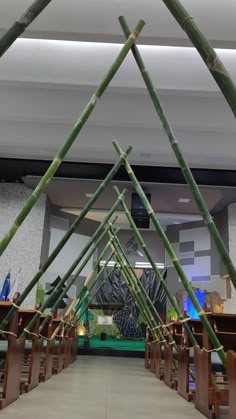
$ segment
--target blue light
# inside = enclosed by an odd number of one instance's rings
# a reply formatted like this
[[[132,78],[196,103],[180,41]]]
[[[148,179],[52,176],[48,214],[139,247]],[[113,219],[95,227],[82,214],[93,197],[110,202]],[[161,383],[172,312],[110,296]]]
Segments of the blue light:
[[[187,301],[187,311],[190,318],[195,319],[199,319],[199,317],[197,311],[194,306],[190,298],[188,296]],[[194,289],[194,293],[199,302],[199,303],[201,306],[201,308],[204,308],[204,304],[205,300],[206,292],[205,290],[196,289],[195,291]]]

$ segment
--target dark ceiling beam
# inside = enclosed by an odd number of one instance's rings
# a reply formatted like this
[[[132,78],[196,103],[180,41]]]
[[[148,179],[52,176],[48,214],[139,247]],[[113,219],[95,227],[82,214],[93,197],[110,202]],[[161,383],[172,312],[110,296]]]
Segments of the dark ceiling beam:
[[[0,158],[0,181],[11,182],[22,182],[22,178],[27,175],[34,176],[42,176],[50,165],[50,161],[40,160],[22,159]],[[105,178],[113,164],[90,163],[78,162],[63,162],[57,172],[55,177],[72,178],[95,180],[101,180]],[[140,182],[160,183],[185,184],[181,169],[173,167],[147,166],[133,165],[134,170]],[[223,186],[236,187],[236,171],[232,170],[200,169],[195,168],[192,171],[196,181],[200,185]],[[120,181],[129,181],[128,177],[123,166],[116,175],[115,180]]]

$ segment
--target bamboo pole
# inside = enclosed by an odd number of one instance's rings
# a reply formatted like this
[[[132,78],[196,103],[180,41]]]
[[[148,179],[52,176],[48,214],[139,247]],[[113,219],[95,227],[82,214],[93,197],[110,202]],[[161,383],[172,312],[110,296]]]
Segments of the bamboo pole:
[[[164,324],[162,319],[161,318],[154,305],[146,291],[142,283],[138,279],[136,274],[135,273],[133,268],[129,262],[125,254],[117,235],[114,231],[115,230],[111,227],[110,229],[112,232],[114,238],[113,245],[115,240],[115,242],[117,246],[116,249],[121,253],[124,260],[125,260],[129,270],[132,278],[133,278],[133,285],[134,283],[137,290],[137,292],[141,292],[141,294],[144,298],[149,306],[150,306],[150,310],[155,319],[157,324],[161,325],[161,326],[169,340],[169,345],[173,345],[177,352],[178,348],[176,343],[173,339],[173,337],[168,328]]]
[[[156,281],[159,280],[166,292],[167,297],[174,308],[177,314],[180,321],[182,321],[182,324],[186,331],[188,335],[193,346],[199,346],[189,326],[185,320],[185,317],[181,311],[176,301],[175,297],[171,294],[163,277],[160,271],[157,267],[151,255],[141,234],[136,225],[126,204],[124,199],[121,204],[131,227],[135,235],[137,240],[151,265],[154,272]],[[115,185],[114,188],[118,197],[120,193],[118,189]]]
[[[185,32],[197,50],[219,87],[230,107],[235,117],[236,115],[236,87],[223,63],[210,44],[198,27],[194,20],[188,13],[179,0],[162,0],[181,27]]]
[[[64,330],[66,330],[66,326],[71,325],[71,322],[75,316],[75,315],[81,306],[91,294],[92,289],[93,289],[104,270],[107,265],[113,256],[113,253],[111,253],[103,267],[99,272],[96,277],[91,287],[88,290],[88,286],[94,275],[95,271],[95,266],[93,271],[88,275],[81,290],[80,290],[79,294],[70,307],[70,311],[65,313],[61,318],[61,320],[59,324],[55,330],[51,338],[52,339],[56,336],[61,328],[64,327]],[[70,318],[70,322],[66,322],[66,320],[68,316],[73,310],[73,314],[71,320]]]
[[[166,250],[173,264],[180,279],[192,302],[198,313],[211,341],[214,348],[217,352],[225,368],[226,368],[226,355],[204,311],[201,307],[198,300],[195,295],[192,287],[175,253],[173,248],[166,235],[159,221],[155,215],[154,211],[135,175],[127,159],[124,164],[124,165],[132,183],[133,183],[134,187],[147,211],[155,228],[155,229],[160,236],[162,240]],[[117,141],[114,141],[113,144],[118,154],[122,153],[122,150],[119,145]]]
[[[157,322],[154,317],[149,307],[145,302],[142,295],[141,296],[141,291],[137,289],[136,283],[134,283],[130,273],[127,266],[128,265],[126,261],[119,251],[117,244],[116,244],[113,239],[112,243],[111,248],[115,252],[115,256],[120,266],[122,274],[124,278],[128,288],[134,300],[137,304],[141,312],[144,319],[151,330],[153,335],[154,341],[159,341],[166,344],[166,340],[163,335],[161,330],[157,326]],[[114,239],[113,233],[109,233],[110,238]]]
[[[57,153],[53,161],[30,196],[26,201],[22,208],[15,219],[12,225],[0,242],[0,257],[7,247],[21,225],[49,183],[62,162],[67,153],[76,139],[78,135],[95,108],[97,102],[102,96],[111,81],[120,67],[130,49],[136,40],[144,25],[145,24],[143,20],[139,20],[134,30],[122,48],[116,59],[110,68],[105,77],[89,101],[87,105],[72,129],[64,143]]]
[[[89,300],[83,309],[79,314],[75,314],[69,325],[67,323],[66,328],[69,328],[70,331],[72,327],[76,326],[76,325],[80,320],[84,313],[85,313],[91,302],[96,296],[103,286],[108,278],[109,278],[111,274],[114,270],[116,266],[114,266],[106,277],[102,280],[100,285],[99,286],[96,290],[94,294],[95,295],[88,297],[90,298]],[[102,271],[101,269],[100,273]],[[77,311],[78,313],[78,310]]]
[[[4,330],[10,321],[13,317],[17,309],[24,301],[33,288],[38,282],[39,280],[67,242],[73,233],[78,227],[85,216],[101,194],[105,188],[113,178],[120,168],[123,163],[123,160],[127,158],[133,147],[129,146],[126,151],[118,160],[106,177],[89,200],[63,237],[50,255],[47,260],[44,264],[32,279],[29,283],[25,289],[16,301],[15,306],[13,306],[3,320],[0,325],[0,330]],[[123,199],[121,195],[121,200]]]
[[[166,114],[158,96],[149,74],[145,67],[144,62],[138,48],[134,45],[132,48],[133,55],[139,68],[144,81],[156,111],[161,121],[164,130],[169,140],[171,146],[182,171],[184,177],[190,189],[201,215],[216,246],[223,262],[236,290],[236,270],[222,239],[205,203],[201,193],[196,183],[189,166],[186,160]],[[120,17],[119,20],[126,37],[129,36],[130,31],[124,17]]]
[[[18,20],[17,20],[4,32],[0,38],[0,56],[1,58],[4,54],[14,42],[26,29],[35,19],[49,4],[53,0],[35,0],[26,10],[21,16]]]
[[[54,297],[65,283],[66,281],[80,262],[88,250],[88,253],[82,263],[75,273],[73,277],[69,280],[66,286],[62,291],[51,309],[51,313],[46,316],[41,324],[39,329],[39,333],[40,333],[53,316],[53,312],[57,309],[61,301],[65,296],[69,289],[70,289],[74,282],[86,265],[96,249],[108,232],[109,227],[108,225],[100,235],[100,232],[104,225],[108,220],[111,215],[111,209],[105,218],[96,231],[90,239],[86,245],[83,250],[60,281],[46,301],[41,307],[40,311],[36,312],[34,316],[30,322],[29,322],[19,338],[20,339],[26,336],[30,332],[40,316],[52,301],[53,301]],[[91,250],[88,249],[91,248]]]
[[[99,266],[101,261],[105,255],[109,247],[109,240],[108,242],[105,246],[99,257],[94,265],[92,270],[87,277],[83,285],[77,298],[77,302],[75,305],[74,310],[76,310],[77,306],[77,305],[80,301],[81,296],[85,295],[88,290],[88,286],[91,281],[93,278],[96,271]]]

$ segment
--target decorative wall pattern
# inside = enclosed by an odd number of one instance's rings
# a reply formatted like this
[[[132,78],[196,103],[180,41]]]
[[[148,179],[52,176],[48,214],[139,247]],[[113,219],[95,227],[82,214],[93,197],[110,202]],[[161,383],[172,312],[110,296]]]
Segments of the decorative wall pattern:
[[[39,269],[42,243],[46,205],[46,195],[42,195],[35,207],[31,211],[14,237],[7,249],[1,257],[0,272],[0,287],[2,287],[3,282],[8,271],[11,269],[11,280],[14,281],[20,268],[19,283],[18,289],[21,292]],[[22,184],[10,184],[0,183],[0,238],[7,232],[15,217],[31,193],[31,191]],[[22,307],[32,307],[35,303],[35,295],[36,289],[34,289],[24,303]]]

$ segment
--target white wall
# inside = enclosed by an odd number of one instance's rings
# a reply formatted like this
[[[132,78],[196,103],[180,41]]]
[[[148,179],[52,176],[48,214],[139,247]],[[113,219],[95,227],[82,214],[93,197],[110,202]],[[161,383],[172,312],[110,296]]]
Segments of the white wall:
[[[45,273],[41,278],[40,283],[46,288],[48,287],[48,283],[50,283],[54,281],[58,275],[63,276],[68,270],[79,255],[83,249],[90,239],[90,237],[82,234],[73,233],[68,241]],[[67,230],[69,226],[69,221],[63,217],[59,217],[52,215],[50,218],[50,232],[49,255],[50,255],[63,237]],[[87,264],[81,272],[79,276],[81,277],[85,277],[89,274],[92,269],[93,257],[91,257]],[[71,289],[68,293],[69,296],[74,297],[76,293],[76,286]],[[81,262],[73,272],[72,275],[75,274],[79,266],[81,266]]]
[[[11,280],[14,281],[19,270],[21,268],[19,279],[19,285],[18,289],[21,293],[28,283],[39,269],[42,243],[44,224],[46,205],[46,195],[43,194],[36,205],[31,211],[14,237],[6,250],[1,257],[0,270],[0,287],[2,287],[3,282],[8,271],[11,269]],[[0,237],[2,238],[8,230],[22,206],[32,192],[22,184],[16,184],[0,183]],[[35,294],[36,288],[30,294],[22,306],[32,308],[35,304]]]

